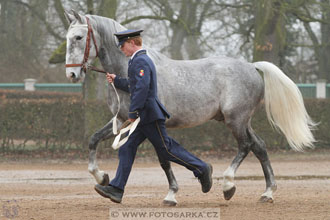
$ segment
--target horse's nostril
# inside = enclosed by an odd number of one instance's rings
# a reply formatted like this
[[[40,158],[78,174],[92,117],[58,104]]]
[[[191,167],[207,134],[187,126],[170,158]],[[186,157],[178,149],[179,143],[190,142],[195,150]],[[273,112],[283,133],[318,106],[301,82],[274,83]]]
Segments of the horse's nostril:
[[[70,76],[71,75],[70,77],[73,79],[77,77],[76,76],[74,72],[71,72]]]

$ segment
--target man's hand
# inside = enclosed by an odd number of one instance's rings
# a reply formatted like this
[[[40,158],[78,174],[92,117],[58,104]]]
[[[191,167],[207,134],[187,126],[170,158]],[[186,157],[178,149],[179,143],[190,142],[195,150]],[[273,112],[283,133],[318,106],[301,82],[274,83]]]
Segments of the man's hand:
[[[115,78],[116,78],[116,75],[115,74],[111,74],[107,72],[106,76],[109,83],[113,83]]]
[[[135,119],[129,118],[128,120],[132,123],[137,119]]]

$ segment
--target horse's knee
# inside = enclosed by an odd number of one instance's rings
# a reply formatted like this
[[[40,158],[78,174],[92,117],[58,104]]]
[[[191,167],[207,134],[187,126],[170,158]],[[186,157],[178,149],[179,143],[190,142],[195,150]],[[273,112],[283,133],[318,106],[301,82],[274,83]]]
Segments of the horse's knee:
[[[89,141],[89,145],[87,146],[89,146],[89,150],[95,150],[99,141],[99,137],[98,139],[97,134],[98,133],[93,134]]]

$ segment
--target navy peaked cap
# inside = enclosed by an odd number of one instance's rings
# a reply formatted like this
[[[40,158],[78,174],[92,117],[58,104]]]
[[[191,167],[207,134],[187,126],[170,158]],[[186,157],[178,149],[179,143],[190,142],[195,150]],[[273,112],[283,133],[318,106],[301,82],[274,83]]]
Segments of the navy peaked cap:
[[[114,35],[117,37],[118,41],[118,45],[117,45],[118,47],[122,45],[123,45],[123,43],[127,40],[131,38],[136,37],[141,35],[141,32],[143,32],[143,30],[139,30],[129,29],[127,30],[115,33]]]

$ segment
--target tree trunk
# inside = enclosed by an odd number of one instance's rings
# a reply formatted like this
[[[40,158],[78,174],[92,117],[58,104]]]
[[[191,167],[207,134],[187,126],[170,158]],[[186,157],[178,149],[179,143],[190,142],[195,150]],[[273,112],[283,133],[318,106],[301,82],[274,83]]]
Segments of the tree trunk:
[[[203,57],[203,52],[200,47],[198,40],[199,40],[199,35],[197,34],[190,34],[189,36],[188,34],[186,41],[186,45],[185,47],[188,55],[188,59],[194,60],[192,59],[198,59]]]
[[[67,20],[66,19],[64,14],[64,10],[61,0],[54,0],[54,7],[61,21],[65,28],[66,29],[68,29],[69,25]]]
[[[7,4],[7,0],[0,0],[1,7],[0,14],[0,47],[0,52],[2,55],[5,51],[5,41],[4,41],[6,34],[6,16]]]
[[[186,34],[183,28],[177,23],[174,23],[170,25],[173,32],[173,35],[171,39],[170,48],[170,55],[172,59],[182,60],[183,59],[183,55],[181,50]]]
[[[182,48],[185,38],[187,34],[187,28],[185,25],[186,20],[188,12],[187,7],[186,1],[182,1],[180,10],[178,18],[173,21],[170,26],[173,32],[173,34],[170,45],[170,50],[171,58],[181,60],[183,59]],[[170,7],[168,4],[166,6]]]
[[[284,27],[283,8],[283,0],[255,0],[256,9],[255,14],[255,35],[254,44],[253,61],[260,61],[262,60],[269,61],[277,65],[281,66],[281,56],[283,52],[285,46],[285,42],[286,32]]]
[[[86,0],[87,6],[87,13],[90,14],[94,14],[94,11],[93,0]]]
[[[104,16],[116,20],[116,16],[117,6],[118,5],[117,0],[102,0],[98,10],[98,14],[101,16]]]
[[[197,8],[200,3],[199,1],[196,2],[191,2],[186,6],[187,8],[187,16],[186,21],[187,25],[186,25],[189,29],[186,37],[185,48],[187,52],[188,56],[188,59],[197,59],[203,57],[198,40],[200,35],[200,28],[202,27],[198,27],[198,22],[196,14],[197,14]]]
[[[322,20],[325,21],[321,23],[321,46],[319,52],[320,50],[319,69],[319,74],[318,78],[321,79],[326,79],[328,83],[329,81],[330,83],[330,64],[329,60],[330,54],[330,11],[329,9],[330,5],[330,1],[328,0],[321,0],[321,2],[325,5],[323,6],[327,5],[327,7],[322,7]]]

